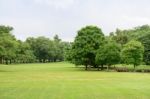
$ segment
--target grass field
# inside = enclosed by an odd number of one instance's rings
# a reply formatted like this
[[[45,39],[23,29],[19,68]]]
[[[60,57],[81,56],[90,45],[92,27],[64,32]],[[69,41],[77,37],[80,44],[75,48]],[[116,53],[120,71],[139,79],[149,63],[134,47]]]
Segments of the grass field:
[[[51,63],[47,64],[31,64],[9,65],[0,65],[0,99],[150,99],[150,74],[144,73],[126,73],[110,72],[90,71],[86,71],[85,72],[83,68],[78,68],[74,67],[74,65],[67,63]]]

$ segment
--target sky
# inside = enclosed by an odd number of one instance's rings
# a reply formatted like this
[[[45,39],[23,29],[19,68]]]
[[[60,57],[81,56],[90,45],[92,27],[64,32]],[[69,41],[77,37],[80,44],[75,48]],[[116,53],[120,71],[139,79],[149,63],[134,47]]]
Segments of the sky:
[[[77,35],[77,31],[86,26],[87,25],[95,25],[101,28],[104,34],[107,35],[111,32],[115,31],[117,29],[115,28],[123,29],[127,29],[146,24],[150,24],[150,0],[0,0],[0,25],[8,25],[13,27],[14,28],[13,33],[16,37],[17,39],[24,40],[28,37],[32,37],[45,36],[52,39],[55,34],[58,34],[60,38],[64,41],[73,41],[75,36]]]

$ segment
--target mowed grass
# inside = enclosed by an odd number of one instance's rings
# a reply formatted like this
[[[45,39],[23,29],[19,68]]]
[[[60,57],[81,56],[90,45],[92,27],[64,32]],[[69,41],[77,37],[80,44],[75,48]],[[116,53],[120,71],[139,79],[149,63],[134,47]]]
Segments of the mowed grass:
[[[0,65],[0,99],[150,99],[150,74],[146,73],[125,73],[111,72],[89,71],[84,71],[84,68],[77,68],[72,64],[61,62],[59,63],[55,63],[37,64],[30,64],[8,65]]]

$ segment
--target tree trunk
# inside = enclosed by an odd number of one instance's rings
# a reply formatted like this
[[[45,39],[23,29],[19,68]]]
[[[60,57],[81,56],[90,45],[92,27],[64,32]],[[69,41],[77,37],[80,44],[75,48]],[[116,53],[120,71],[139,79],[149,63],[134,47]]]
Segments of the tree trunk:
[[[84,66],[86,66],[85,70],[87,70],[87,65]]]
[[[0,58],[0,64],[4,63],[3,62],[3,58],[1,56]]]
[[[107,65],[107,72],[109,69],[109,65]]]
[[[91,65],[89,65],[89,70],[91,70]]]
[[[8,65],[8,60],[7,59],[5,60],[7,65]]]
[[[12,61],[10,58],[10,63],[11,65]]]
[[[39,62],[42,63],[42,59],[39,59]]]
[[[16,63],[16,60],[14,58],[13,62]]]
[[[135,69],[136,65],[134,63],[134,71],[135,73]]]
[[[114,70],[116,68],[115,64],[114,66]]]
[[[103,63],[101,66],[101,70],[103,70]]]
[[[98,72],[99,70],[99,65],[97,66],[98,68]]]
[[[48,62],[51,62],[51,59],[49,57]]]
[[[56,58],[54,58],[54,62],[56,62]]]
[[[43,63],[45,63],[45,61],[47,60],[43,59]]]

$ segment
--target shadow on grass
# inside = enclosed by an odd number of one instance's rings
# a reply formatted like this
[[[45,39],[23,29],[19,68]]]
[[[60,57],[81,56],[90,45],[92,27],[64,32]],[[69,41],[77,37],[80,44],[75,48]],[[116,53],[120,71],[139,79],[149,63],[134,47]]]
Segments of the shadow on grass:
[[[14,71],[2,70],[0,70],[0,72],[14,72]]]
[[[98,68],[89,68],[86,70],[85,71],[85,67],[69,67],[77,71],[84,71],[88,72],[89,70],[89,72],[94,71],[92,72],[96,71],[100,71],[99,72],[103,71],[107,71],[105,69],[103,70],[98,70]]]

